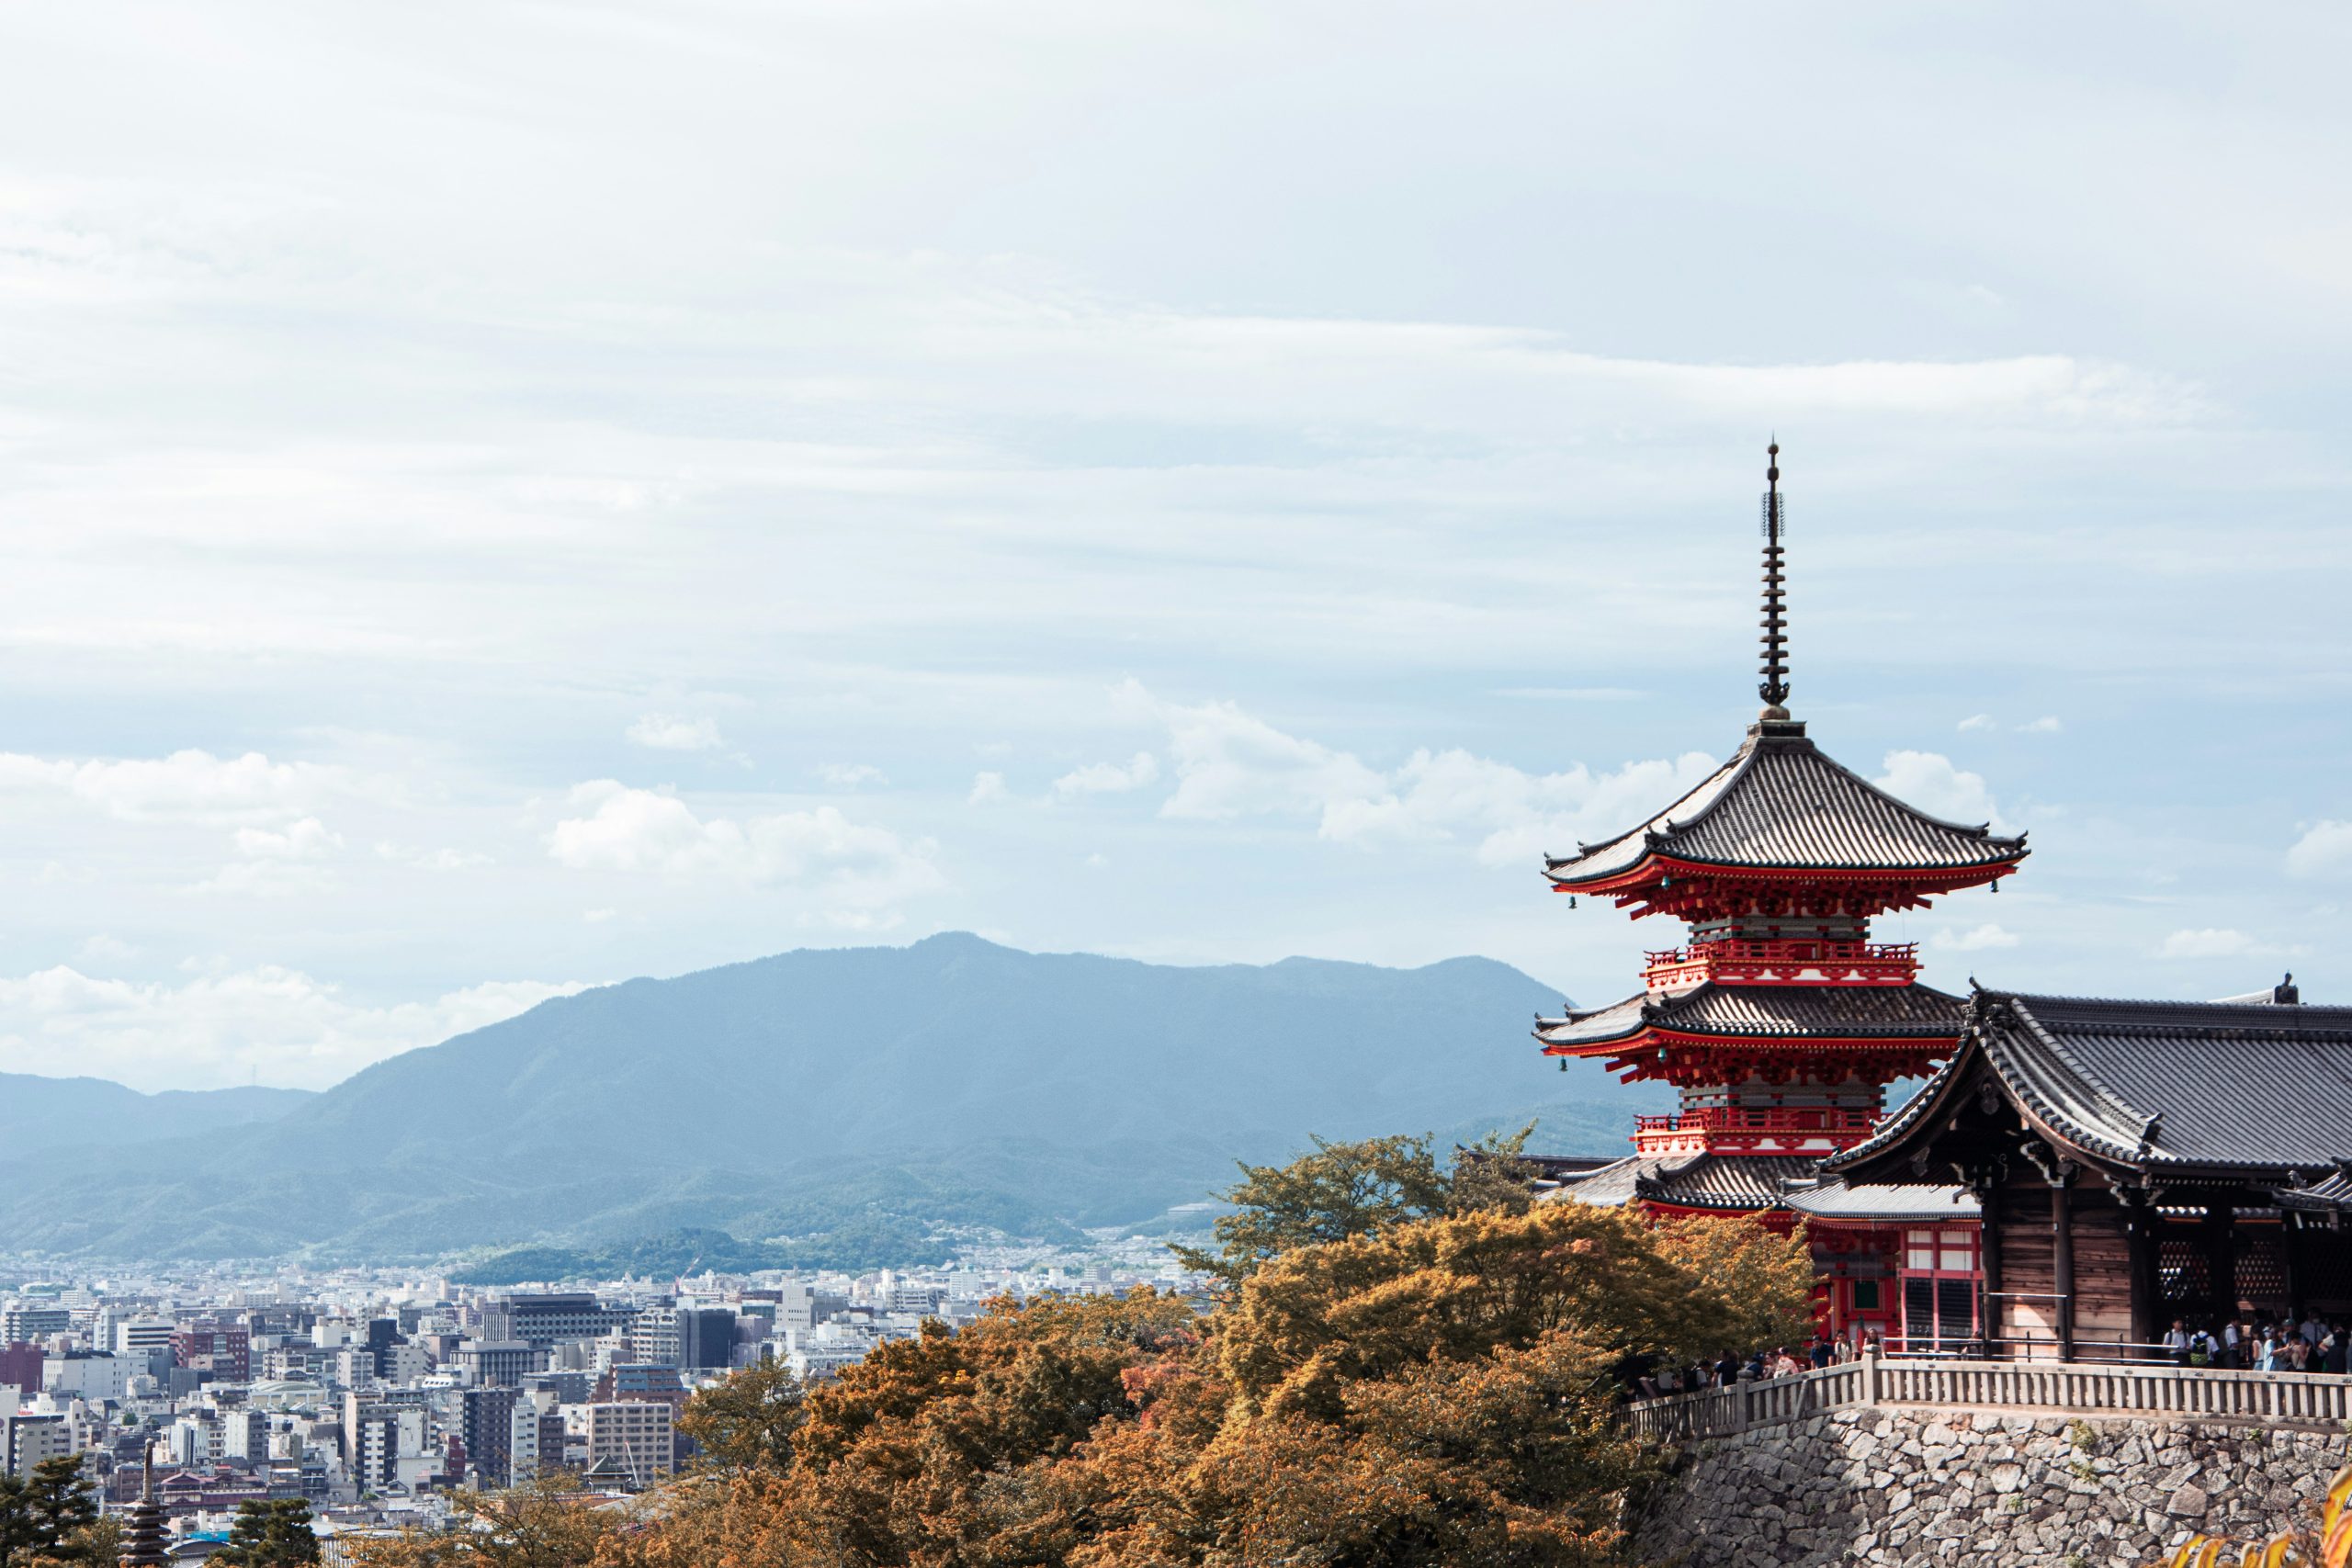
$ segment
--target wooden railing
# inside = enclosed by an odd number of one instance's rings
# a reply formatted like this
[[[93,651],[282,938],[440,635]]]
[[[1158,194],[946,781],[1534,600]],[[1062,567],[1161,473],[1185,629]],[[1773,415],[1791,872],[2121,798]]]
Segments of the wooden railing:
[[[2160,1416],[2254,1425],[2324,1426],[2340,1429],[2352,1418],[2352,1376],[2157,1366],[1865,1357],[1856,1361],[1790,1376],[1635,1402],[1630,1408],[1630,1421],[1638,1435],[1674,1442],[1725,1436],[1843,1408],[1908,1405],[1944,1408],[1993,1408]]]

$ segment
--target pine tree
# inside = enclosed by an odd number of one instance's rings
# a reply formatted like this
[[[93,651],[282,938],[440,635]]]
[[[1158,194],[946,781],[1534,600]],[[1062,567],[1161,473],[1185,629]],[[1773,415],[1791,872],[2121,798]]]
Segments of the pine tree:
[[[290,1568],[321,1562],[321,1550],[312,1529],[309,1504],[299,1498],[247,1501],[239,1506],[228,1544],[210,1560],[232,1568]]]
[[[28,1479],[8,1478],[11,1484],[0,1486],[0,1563],[68,1563],[93,1561],[90,1532],[98,1517],[90,1483],[83,1476],[78,1457],[61,1456],[38,1462]]]

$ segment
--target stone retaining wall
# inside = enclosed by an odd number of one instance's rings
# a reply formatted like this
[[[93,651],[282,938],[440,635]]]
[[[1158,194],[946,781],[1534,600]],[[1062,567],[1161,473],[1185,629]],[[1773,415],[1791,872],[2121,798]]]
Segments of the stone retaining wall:
[[[2063,1416],[1854,1408],[1695,1445],[1679,1458],[1674,1474],[1642,1501],[1634,1527],[1637,1562],[1690,1568],[1819,1568],[1861,1562],[1900,1568],[1958,1564],[1999,1568],[2141,1568],[2196,1531],[2252,1540],[2295,1523],[2312,1523],[2328,1483],[2348,1457],[2345,1433],[2125,1419],[2070,1420]]]

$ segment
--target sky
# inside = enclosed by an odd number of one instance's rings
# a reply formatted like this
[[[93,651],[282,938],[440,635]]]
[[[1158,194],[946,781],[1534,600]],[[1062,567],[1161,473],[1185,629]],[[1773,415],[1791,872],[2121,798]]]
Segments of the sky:
[[[2352,15],[2329,6],[1773,6],[830,0],[161,6],[84,1],[0,11],[0,1070],[105,1076],[142,1088],[311,1086],[586,984],[942,931],[1177,963],[1501,958],[1589,1006],[1619,998],[1678,930],[1547,892],[1539,857],[1622,830],[1704,775],[1755,716],[1756,514],[1767,440],[1783,444],[1796,712],[1828,752],[1930,811],[2029,830],[2034,854],[2008,886],[1881,923],[1943,984],[2190,998],[2251,991],[2294,968],[2310,1000],[2352,1000],[2351,618],[2352,99],[2340,91]]]

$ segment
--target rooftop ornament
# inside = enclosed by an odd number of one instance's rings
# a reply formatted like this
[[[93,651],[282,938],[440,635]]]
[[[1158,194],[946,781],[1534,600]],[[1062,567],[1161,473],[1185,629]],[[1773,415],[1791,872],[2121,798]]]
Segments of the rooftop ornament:
[[[1763,537],[1763,600],[1761,682],[1758,692],[1767,705],[1760,716],[1763,720],[1787,720],[1790,716],[1786,705],[1791,690],[1788,680],[1783,536],[1784,525],[1783,500],[1777,489],[1780,473],[1776,461],[1780,450],[1776,437],[1768,446],[1768,489],[1761,500],[1760,527]]]

